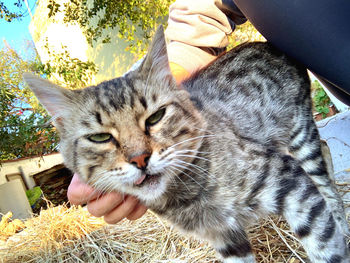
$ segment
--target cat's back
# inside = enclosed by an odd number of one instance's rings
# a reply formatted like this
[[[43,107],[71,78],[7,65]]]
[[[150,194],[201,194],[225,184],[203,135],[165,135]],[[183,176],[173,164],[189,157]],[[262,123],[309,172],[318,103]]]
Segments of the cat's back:
[[[222,55],[206,68],[200,71],[191,79],[184,83],[184,87],[188,90],[195,105],[209,119],[209,123],[225,122],[240,133],[249,136],[261,133],[262,140],[291,129],[290,117],[296,115],[302,105],[308,100],[310,91],[310,82],[305,68],[268,43],[264,42],[254,42],[243,44]]]
[[[267,42],[251,42],[240,45],[221,56],[212,63],[206,68],[200,71],[184,84],[186,89],[195,97],[200,97],[200,100],[206,103],[222,101],[229,107],[232,103],[245,105],[249,101],[261,102],[265,107],[265,103],[288,99],[296,99],[308,94],[308,88],[309,84],[308,77],[305,67],[299,64],[294,60],[290,58]]]

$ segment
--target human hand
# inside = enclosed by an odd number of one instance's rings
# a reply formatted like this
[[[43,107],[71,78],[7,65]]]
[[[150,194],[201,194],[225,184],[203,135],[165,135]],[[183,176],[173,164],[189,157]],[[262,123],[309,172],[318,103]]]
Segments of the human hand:
[[[120,193],[116,192],[107,193],[102,195],[93,188],[86,184],[82,182],[77,174],[74,175],[68,189],[67,195],[69,200],[72,204],[78,205],[87,204],[87,208],[89,212],[93,215],[97,217],[103,216],[105,221],[110,224],[114,224],[120,221],[124,218],[128,218],[130,220],[135,220],[141,217],[147,211],[147,207],[141,204],[137,198],[133,196],[128,195],[124,195]]]

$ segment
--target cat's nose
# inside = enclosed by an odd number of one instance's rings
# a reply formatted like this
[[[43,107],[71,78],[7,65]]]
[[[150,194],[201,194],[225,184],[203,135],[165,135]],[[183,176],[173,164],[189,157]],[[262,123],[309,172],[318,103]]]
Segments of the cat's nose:
[[[130,158],[129,162],[134,165],[138,168],[142,170],[145,170],[146,168],[151,155],[151,154],[147,152],[148,153],[143,153],[139,155],[134,156],[131,158]]]

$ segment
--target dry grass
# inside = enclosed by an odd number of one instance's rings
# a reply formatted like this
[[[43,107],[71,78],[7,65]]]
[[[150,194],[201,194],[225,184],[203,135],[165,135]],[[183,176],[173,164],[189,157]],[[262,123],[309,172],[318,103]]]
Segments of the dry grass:
[[[13,235],[24,228],[25,228],[25,224],[22,221],[17,219],[11,220],[11,218],[13,215],[11,211],[4,215],[3,216],[0,222],[0,241],[4,242],[5,241],[11,236]]]
[[[23,230],[18,233],[7,233],[6,238],[0,239],[0,262],[109,262],[177,262],[219,262],[216,258],[214,250],[209,245],[179,233],[151,212],[136,221],[125,220],[116,225],[106,225],[102,219],[91,216],[83,207],[69,207],[62,205],[41,211],[40,215],[25,221]],[[257,262],[275,263],[280,262],[297,263],[304,262],[306,255],[296,238],[292,235],[285,221],[277,217],[265,220],[249,229],[249,235],[252,242]],[[3,233],[6,225],[10,230],[12,222],[7,219],[2,221]],[[341,184],[341,192],[349,192],[349,185]]]

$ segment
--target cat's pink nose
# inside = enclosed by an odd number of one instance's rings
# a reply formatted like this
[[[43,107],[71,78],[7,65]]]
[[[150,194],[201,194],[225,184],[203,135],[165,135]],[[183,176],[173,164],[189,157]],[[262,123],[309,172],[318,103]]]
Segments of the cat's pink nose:
[[[143,153],[143,154],[132,157],[129,161],[130,163],[134,165],[138,168],[142,170],[146,169],[149,159],[151,155],[150,153]]]

